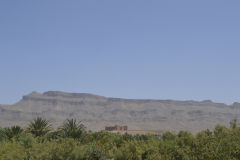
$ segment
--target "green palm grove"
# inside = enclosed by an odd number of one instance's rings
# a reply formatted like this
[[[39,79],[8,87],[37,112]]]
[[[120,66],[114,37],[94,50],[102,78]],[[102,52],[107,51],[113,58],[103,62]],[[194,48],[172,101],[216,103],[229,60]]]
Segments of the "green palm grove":
[[[86,131],[86,130],[83,124],[75,119],[69,119],[64,122],[62,126],[54,130],[50,122],[45,119],[39,117],[30,122],[24,129],[19,126],[15,126],[4,128],[0,128],[0,160],[240,160],[240,127],[237,126],[237,120],[230,121],[230,128],[223,126],[217,125],[213,131],[207,130],[202,131],[194,135],[186,131],[180,131],[179,133],[165,132],[162,136],[148,135],[134,135],[110,133],[104,131],[96,132]]]

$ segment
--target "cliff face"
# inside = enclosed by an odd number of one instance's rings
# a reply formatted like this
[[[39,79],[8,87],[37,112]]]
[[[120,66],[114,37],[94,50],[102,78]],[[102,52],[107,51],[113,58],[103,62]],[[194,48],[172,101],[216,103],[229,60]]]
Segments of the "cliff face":
[[[56,126],[60,125],[66,118],[76,118],[82,121],[86,125],[88,129],[95,130],[99,130],[104,129],[104,126],[117,124],[122,125],[128,125],[130,129],[162,130],[173,130],[177,131],[182,130],[188,130],[194,132],[208,128],[213,129],[216,124],[228,125],[230,120],[240,117],[240,103],[235,103],[231,106],[220,103],[214,103],[208,100],[200,102],[194,101],[155,100],[128,99],[112,98],[83,93],[69,93],[54,91],[50,91],[42,94],[35,92],[32,93],[23,97],[21,101],[13,105],[0,105],[0,126],[17,125],[26,125],[28,121],[38,116],[44,117],[48,119]]]

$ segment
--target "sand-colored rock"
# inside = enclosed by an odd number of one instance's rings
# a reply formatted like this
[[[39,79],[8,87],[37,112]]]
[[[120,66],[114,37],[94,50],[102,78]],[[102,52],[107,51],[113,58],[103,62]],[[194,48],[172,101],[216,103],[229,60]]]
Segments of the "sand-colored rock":
[[[235,103],[232,105],[228,105],[221,103],[215,103],[208,100],[199,102],[197,101],[185,101],[163,100],[139,99],[131,99],[111,98],[83,93],[68,93],[56,91],[50,91],[42,94],[35,92],[25,96],[20,101],[13,105],[0,105],[0,126],[17,125],[26,125],[28,121],[38,116],[44,117],[48,119],[56,126],[60,125],[66,118],[76,118],[82,121],[86,125],[88,129],[95,130],[102,130],[106,126],[118,124],[121,125],[126,125],[133,130],[171,130],[175,131],[184,130],[188,130],[194,132],[208,128],[213,129],[216,124],[228,125],[230,120],[240,117],[240,107],[239,103]]]

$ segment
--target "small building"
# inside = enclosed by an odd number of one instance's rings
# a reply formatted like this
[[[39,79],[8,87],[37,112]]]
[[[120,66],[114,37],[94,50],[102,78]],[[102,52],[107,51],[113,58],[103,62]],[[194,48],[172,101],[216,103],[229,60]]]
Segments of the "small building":
[[[116,125],[114,126],[107,126],[106,125],[105,130],[110,132],[113,133],[127,134],[125,133],[132,135],[145,135],[149,134],[154,135],[162,135],[163,131],[157,130],[128,130],[128,126],[124,126]]]
[[[107,131],[127,131],[128,130],[128,126],[124,126],[117,125],[113,126],[106,126],[105,129]]]

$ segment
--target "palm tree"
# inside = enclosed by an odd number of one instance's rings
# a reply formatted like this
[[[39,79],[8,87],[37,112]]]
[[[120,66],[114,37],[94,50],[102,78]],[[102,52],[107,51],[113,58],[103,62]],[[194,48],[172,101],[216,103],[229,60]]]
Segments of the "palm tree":
[[[52,126],[49,121],[40,117],[35,118],[32,122],[31,120],[27,128],[27,131],[31,133],[35,136],[37,137],[41,136],[45,136],[44,135],[52,130]]]
[[[14,137],[18,138],[19,137],[22,132],[23,134],[23,129],[19,126],[11,126],[13,127],[8,127],[3,129],[2,132],[4,137],[10,140]]]
[[[230,126],[232,130],[237,128],[237,119],[236,118],[231,121],[230,122]]]
[[[5,139],[4,129],[0,127],[0,142],[4,139]]]
[[[79,122],[75,119],[67,119],[64,123],[59,129],[60,133],[63,133],[61,134],[65,137],[70,137],[75,139],[80,138],[85,131],[85,127],[79,120]]]

